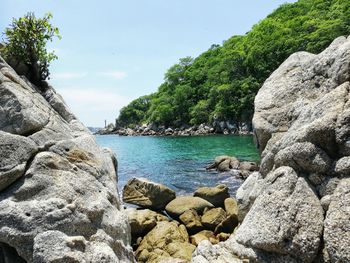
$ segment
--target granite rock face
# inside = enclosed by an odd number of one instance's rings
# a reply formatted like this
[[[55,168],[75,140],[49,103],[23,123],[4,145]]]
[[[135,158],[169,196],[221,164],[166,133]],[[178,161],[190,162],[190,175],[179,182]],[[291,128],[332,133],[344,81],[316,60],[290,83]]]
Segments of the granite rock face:
[[[71,113],[61,97],[50,86],[43,92],[21,77],[0,58],[0,190],[0,257],[8,252],[16,252],[17,258],[13,262],[61,262],[135,262],[130,243],[130,228],[120,206],[120,200],[117,189],[116,160],[110,150],[100,148],[91,134]]]
[[[244,220],[236,232],[230,239],[207,250],[198,248],[194,254],[196,260],[203,257],[214,262],[226,262],[218,257],[211,258],[215,251],[231,254],[257,262],[350,262],[350,224],[350,202],[349,198],[350,186],[350,69],[350,38],[339,37],[328,48],[318,55],[301,52],[292,55],[267,79],[255,98],[255,111],[253,120],[254,132],[257,146],[261,154],[261,161],[259,173],[253,173],[236,193],[239,209],[239,219]]]

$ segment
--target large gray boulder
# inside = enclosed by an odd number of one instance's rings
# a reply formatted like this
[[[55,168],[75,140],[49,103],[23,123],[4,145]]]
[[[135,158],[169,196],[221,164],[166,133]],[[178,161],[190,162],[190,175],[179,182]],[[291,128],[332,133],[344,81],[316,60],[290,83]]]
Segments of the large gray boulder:
[[[323,226],[323,210],[319,200],[303,177],[298,177],[293,168],[287,167],[281,167],[269,174],[265,181],[264,192],[258,196],[253,205],[236,234],[236,238],[237,242],[251,248],[263,250],[269,252],[280,254],[282,258],[287,254],[292,256],[302,262],[312,262],[318,252],[320,245]]]
[[[243,220],[236,233],[228,240],[215,246],[215,250],[220,250],[249,259],[253,262],[349,262],[350,202],[349,196],[350,144],[350,38],[339,37],[328,48],[318,55],[301,52],[292,55],[267,79],[255,98],[255,111],[253,120],[254,132],[257,146],[261,154],[261,161],[259,173],[252,174],[237,192],[237,199],[240,211],[238,219]],[[213,254],[207,251],[201,251],[197,249],[195,253],[196,258]]]
[[[60,95],[49,85],[45,91],[39,90],[25,79],[20,77],[0,58],[0,190],[0,258],[0,262],[8,262],[5,255],[12,255],[12,262],[64,262],[135,262],[130,244],[130,227],[120,205],[121,204],[117,189],[116,160],[110,150],[100,148],[91,134],[75,117],[69,110]]]

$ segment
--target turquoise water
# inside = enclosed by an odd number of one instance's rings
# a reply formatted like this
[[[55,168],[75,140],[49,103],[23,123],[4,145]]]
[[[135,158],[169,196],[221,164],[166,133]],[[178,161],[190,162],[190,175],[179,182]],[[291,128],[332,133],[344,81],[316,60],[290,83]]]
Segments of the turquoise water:
[[[114,135],[96,136],[97,141],[101,146],[110,148],[116,153],[118,161],[119,189],[123,187],[127,181],[134,177],[141,177],[146,178],[152,181],[164,184],[176,191],[178,195],[190,194],[199,187],[204,186],[214,186],[219,183],[228,184],[231,194],[235,194],[237,189],[242,182],[242,180],[232,177],[229,173],[218,173],[215,171],[206,171],[204,167],[212,162],[216,156],[223,155],[235,156],[241,159],[257,161],[260,158],[256,150],[251,136],[237,136],[221,135],[178,137],[126,137]]]

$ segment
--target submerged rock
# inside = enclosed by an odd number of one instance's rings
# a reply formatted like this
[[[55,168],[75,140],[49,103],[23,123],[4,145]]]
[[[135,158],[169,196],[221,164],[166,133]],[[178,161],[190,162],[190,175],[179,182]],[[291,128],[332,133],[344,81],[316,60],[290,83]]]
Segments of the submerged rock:
[[[0,237],[1,245],[0,262],[4,261],[3,256],[15,250],[19,257],[16,262],[23,260],[27,262],[100,262],[135,261],[130,244],[130,229],[125,215],[121,210],[117,187],[116,160],[110,150],[100,148],[91,134],[72,114],[60,96],[49,85],[43,93],[25,79],[19,77],[0,57],[0,150],[1,154],[0,183]]]
[[[161,184],[156,183],[140,178],[133,178],[124,186],[123,193],[123,201],[127,203],[134,204],[144,208],[147,208],[155,210],[164,210],[165,206],[176,197],[175,192],[169,188]]]

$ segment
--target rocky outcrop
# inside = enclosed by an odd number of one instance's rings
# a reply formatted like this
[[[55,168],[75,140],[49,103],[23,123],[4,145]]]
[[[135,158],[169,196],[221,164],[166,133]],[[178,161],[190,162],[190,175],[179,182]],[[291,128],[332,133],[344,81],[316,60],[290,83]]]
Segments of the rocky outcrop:
[[[194,263],[199,258],[211,258],[214,251],[236,255],[254,262],[349,262],[350,258],[349,242],[350,216],[349,184],[350,149],[350,38],[340,37],[335,40],[326,50],[317,55],[301,52],[292,55],[267,79],[255,98],[255,111],[253,121],[256,142],[262,157],[259,173],[252,173],[237,192],[240,218],[243,222],[235,233],[228,241],[206,248],[210,251],[204,250],[199,246],[194,254]]]
[[[0,263],[9,255],[16,259],[12,262],[67,262],[135,262],[130,244],[130,228],[121,207],[117,188],[116,159],[108,149],[101,149],[89,131],[71,113],[61,97],[49,85],[45,91],[40,91],[25,79],[20,77],[0,58],[0,212]]]

